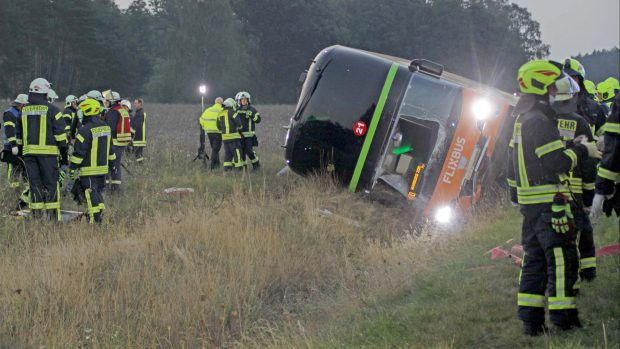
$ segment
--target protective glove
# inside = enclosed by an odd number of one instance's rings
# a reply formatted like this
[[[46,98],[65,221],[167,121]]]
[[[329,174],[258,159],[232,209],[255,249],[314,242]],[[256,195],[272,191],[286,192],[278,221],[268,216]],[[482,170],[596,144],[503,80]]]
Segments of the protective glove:
[[[593,202],[590,213],[590,217],[592,221],[597,221],[601,215],[604,202],[606,199],[605,195],[601,194],[595,194],[594,199],[593,197]]]
[[[565,195],[559,193],[555,195],[553,204],[552,205],[552,215],[551,222],[553,230],[557,233],[565,234],[571,231],[575,226],[574,217],[571,211],[569,201]]]
[[[588,152],[588,156],[591,158],[601,159],[602,157],[602,153],[594,142],[582,142],[581,144],[586,147],[586,148]]]
[[[19,152],[19,148],[16,146],[15,146],[11,148],[11,151],[12,155],[17,156]]]
[[[59,186],[62,187],[64,183],[64,181],[66,177],[66,172],[61,170],[60,172],[59,170],[59,179],[58,177]]]

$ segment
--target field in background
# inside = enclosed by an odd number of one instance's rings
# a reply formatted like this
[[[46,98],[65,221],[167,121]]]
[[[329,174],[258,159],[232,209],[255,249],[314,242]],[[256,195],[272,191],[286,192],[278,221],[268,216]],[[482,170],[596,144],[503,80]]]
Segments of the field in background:
[[[263,172],[247,175],[207,171],[192,160],[198,147],[197,107],[188,105],[148,105],[149,143],[146,165],[139,167],[127,160],[132,175],[125,175],[125,190],[119,197],[106,197],[108,208],[102,228],[82,223],[62,225],[22,221],[5,217],[11,197],[4,178],[0,182],[0,307],[0,347],[93,348],[300,347],[314,348],[473,347],[618,347],[620,343],[620,277],[620,257],[602,259],[597,282],[585,285],[579,301],[587,328],[582,331],[530,340],[521,336],[516,314],[515,298],[518,269],[507,260],[492,261],[483,253],[511,238],[518,242],[520,218],[514,209],[501,206],[490,209],[461,233],[437,238],[431,231],[414,238],[403,229],[402,213],[369,203],[322,178],[274,177],[283,164],[281,145],[292,106],[258,106],[264,118],[258,129]],[[617,223],[607,219],[596,230],[598,244],[618,242]],[[161,190],[171,186],[195,188],[195,194],[182,198],[166,196]],[[321,207],[357,222],[316,214]],[[66,198],[62,201],[68,209],[76,206]]]

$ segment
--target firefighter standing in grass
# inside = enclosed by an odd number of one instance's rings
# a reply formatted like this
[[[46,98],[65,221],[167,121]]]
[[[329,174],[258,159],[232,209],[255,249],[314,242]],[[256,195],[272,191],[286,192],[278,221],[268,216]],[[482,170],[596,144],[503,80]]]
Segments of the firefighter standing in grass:
[[[515,108],[516,119],[509,154],[509,179],[516,187],[517,197],[523,217],[522,238],[525,253],[521,270],[518,298],[518,317],[523,321],[525,334],[535,336],[543,333],[545,329],[545,294],[547,294],[550,319],[559,329],[566,330],[576,327],[581,327],[576,306],[574,286],[578,278],[578,261],[575,232],[568,185],[567,174],[585,158],[600,156],[595,144],[588,142],[575,143],[571,149],[566,149],[557,127],[556,107],[575,97],[569,94],[557,94],[556,84],[567,85],[568,76],[564,74],[562,64],[551,61],[537,60],[526,63],[519,69],[518,80],[522,96]]]
[[[107,124],[111,129],[112,141],[115,154],[114,167],[116,171],[110,173],[110,187],[112,192],[116,192],[120,191],[122,183],[122,174],[121,170],[123,153],[131,141],[131,129],[129,113],[120,104],[121,98],[117,92],[109,91],[105,91],[104,96],[108,109],[104,119]]]
[[[17,143],[22,145],[25,165],[30,187],[30,208],[34,217],[41,217],[45,209],[53,220],[61,221],[59,186],[59,156],[61,165],[67,165],[67,146],[64,120],[59,109],[47,101],[47,94],[50,89],[50,84],[46,79],[38,78],[31,82],[28,100],[30,104],[22,108],[21,114],[16,123]]]
[[[223,104],[223,111],[218,115],[217,125],[222,135],[222,138],[224,150],[224,171],[230,171],[234,169],[239,171],[243,170],[243,164],[241,161],[241,136],[240,132],[242,125],[235,111],[235,107],[236,103],[234,99],[228,97]]]
[[[105,178],[108,172],[115,172],[114,164],[115,156],[112,144],[111,129],[106,123],[99,118],[101,107],[98,101],[89,98],[80,103],[79,107],[83,115],[83,125],[77,135],[73,153],[71,157],[70,172],[70,177],[75,180],[80,177],[75,183],[80,188],[73,188],[83,193],[87,206],[87,212],[91,223],[102,223],[102,213],[105,208],[103,196],[105,185]]]
[[[569,173],[571,194],[574,196],[577,206],[574,213],[579,237],[578,244],[580,259],[580,278],[589,282],[596,278],[596,265],[595,248],[593,234],[593,228],[589,218],[594,195],[594,190],[598,160],[593,158],[586,158],[577,165],[574,170]],[[570,135],[571,130],[566,130],[571,124],[570,120],[579,115],[590,124],[591,132],[583,130],[577,130],[573,136],[585,136],[588,142],[596,141],[605,121],[605,114],[604,110],[591,94],[586,85],[586,71],[579,61],[567,57],[564,62],[564,70],[579,86],[580,90],[577,101],[577,108],[573,108],[573,103],[567,104],[569,113],[576,112],[580,115],[561,114],[558,121],[558,127],[568,147],[572,141],[567,139],[566,134]],[[581,124],[581,119],[576,119],[577,124]],[[565,127],[561,127],[562,121]],[[579,289],[579,283],[575,286]]]
[[[29,201],[29,192],[27,180],[25,173],[25,169],[22,156],[21,156],[19,147],[17,146],[16,127],[17,120],[20,116],[22,108],[28,104],[28,95],[24,94],[19,94],[14,101],[12,106],[4,112],[3,116],[4,134],[3,146],[5,151],[10,151],[16,160],[15,163],[8,163],[7,179],[10,187],[14,189],[20,189],[21,185],[21,178],[25,179],[25,188],[21,193],[19,207],[20,209],[26,206]]]
[[[596,182],[595,196],[592,211],[592,217],[596,220],[603,211],[609,217],[615,210],[615,214],[620,217],[620,95],[616,95],[614,101],[611,106],[612,110],[607,122],[604,127],[604,144],[603,157],[598,168],[598,174]]]
[[[205,142],[207,137],[210,144],[211,150],[210,165],[210,169],[216,169],[220,167],[220,157],[219,153],[222,146],[222,134],[218,127],[218,117],[224,109],[223,105],[223,100],[221,97],[217,97],[214,104],[205,110],[201,116],[199,121],[200,125],[200,146],[198,152],[199,156],[204,157],[205,151]]]
[[[255,133],[256,124],[260,123],[261,119],[261,115],[251,104],[251,95],[247,92],[239,92],[236,96],[238,103],[237,116],[242,124],[241,135],[242,133],[241,146],[241,161],[245,167],[246,159],[246,155],[250,160],[253,167],[253,171],[258,170],[260,167],[259,157],[254,149],[254,147],[258,145],[257,139]]]
[[[147,144],[147,115],[143,108],[143,100],[140,98],[134,100],[133,106],[135,111],[134,115],[131,119],[131,126],[133,135],[133,139],[132,143],[135,159],[136,162],[140,164],[144,161],[144,150]]]

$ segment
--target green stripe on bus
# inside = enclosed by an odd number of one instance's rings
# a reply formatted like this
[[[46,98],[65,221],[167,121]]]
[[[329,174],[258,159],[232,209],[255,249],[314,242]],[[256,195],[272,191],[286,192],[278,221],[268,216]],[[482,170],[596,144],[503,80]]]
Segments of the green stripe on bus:
[[[348,189],[354,193],[357,189],[358,183],[368,155],[377,127],[385,106],[386,101],[392,85],[399,66],[397,63],[393,63],[388,73],[383,87],[376,107],[372,117],[371,123],[360,154]]]

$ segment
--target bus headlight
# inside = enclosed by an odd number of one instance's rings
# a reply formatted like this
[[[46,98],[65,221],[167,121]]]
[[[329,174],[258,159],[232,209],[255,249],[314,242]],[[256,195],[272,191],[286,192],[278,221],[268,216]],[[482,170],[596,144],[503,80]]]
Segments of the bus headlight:
[[[441,224],[445,224],[449,223],[453,220],[454,214],[453,209],[449,206],[443,206],[436,210],[435,215],[434,214],[435,221]]]
[[[492,103],[486,99],[482,98],[475,101],[472,105],[472,112],[476,119],[480,121],[484,121],[491,117],[494,111],[494,107]]]

